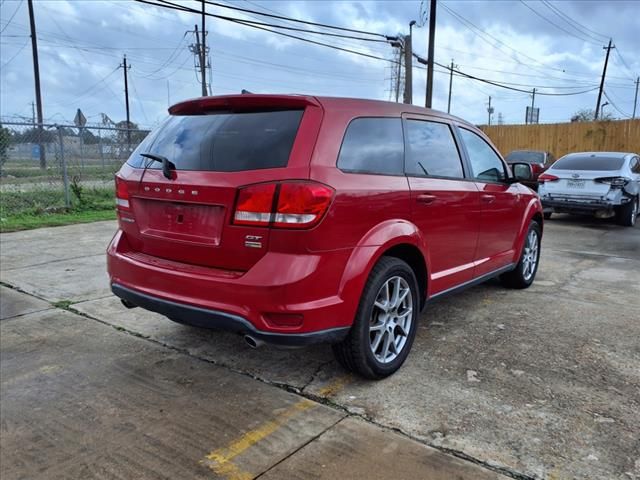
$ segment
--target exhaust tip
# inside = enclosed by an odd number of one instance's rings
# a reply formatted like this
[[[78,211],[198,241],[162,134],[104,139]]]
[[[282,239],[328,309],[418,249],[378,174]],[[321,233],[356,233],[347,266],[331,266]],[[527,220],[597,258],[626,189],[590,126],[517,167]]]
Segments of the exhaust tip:
[[[124,299],[120,299],[121,302],[123,306],[124,306],[128,309],[132,309],[137,307],[138,306],[129,301]]]
[[[253,337],[249,335],[245,335],[244,338],[246,344],[250,347],[254,349],[258,348],[264,344],[264,342]]]

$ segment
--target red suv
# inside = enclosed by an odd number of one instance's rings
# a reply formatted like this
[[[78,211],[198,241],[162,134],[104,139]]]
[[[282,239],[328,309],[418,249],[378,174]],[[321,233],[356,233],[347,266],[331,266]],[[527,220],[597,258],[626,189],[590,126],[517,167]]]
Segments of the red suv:
[[[497,276],[509,287],[524,288],[532,284],[538,265],[543,219],[539,198],[515,177],[482,131],[456,117],[409,105],[354,99],[252,94],[195,99],[174,105],[167,120],[142,142],[115,177],[119,228],[108,249],[108,266],[112,290],[128,308],[136,306],[160,313],[177,322],[238,332],[254,347],[264,342],[299,346],[322,342],[331,344],[340,364],[369,378],[381,378],[395,372],[406,359],[416,333],[419,312],[431,300]],[[513,171],[523,179],[531,177],[530,165],[517,164]]]

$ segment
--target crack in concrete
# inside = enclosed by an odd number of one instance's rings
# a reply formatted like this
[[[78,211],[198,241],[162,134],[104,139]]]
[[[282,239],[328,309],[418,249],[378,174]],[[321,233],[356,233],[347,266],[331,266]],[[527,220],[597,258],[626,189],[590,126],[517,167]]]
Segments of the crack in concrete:
[[[307,441],[303,443],[297,448],[289,454],[256,476],[255,475],[254,480],[258,479],[272,470],[296,454],[305,447],[318,439],[327,432],[333,428],[341,422],[346,418],[348,418],[348,415],[345,415],[313,437]]]
[[[352,417],[357,418],[384,430],[393,432],[421,444],[463,460],[470,462],[488,470],[519,480],[539,480],[536,478],[511,469],[505,466],[495,465],[486,461],[473,457],[463,452],[426,441],[396,427],[391,427],[380,423],[365,414],[356,413],[326,397],[321,396],[305,391],[313,382],[324,367],[328,366],[333,360],[325,362],[318,366],[308,382],[301,388],[288,384],[267,379],[209,358],[201,357],[192,353],[188,349],[177,347],[123,327],[117,326],[74,309],[72,304],[64,308],[57,307],[47,300],[20,289],[4,282],[0,282],[2,285],[30,296],[46,301],[52,305],[52,309],[63,310],[99,323],[119,331],[150,342],[197,360],[223,368],[227,370],[313,401],[339,411],[345,415],[339,420],[286,457],[255,477],[258,478],[325,433],[346,418]],[[37,312],[31,312],[25,315]]]
[[[41,266],[48,265],[53,263],[57,263],[74,260],[99,256],[105,256],[104,252],[94,254],[72,257],[60,259],[49,260],[45,262],[38,263],[29,265],[25,265],[6,269],[3,269],[2,272],[9,272]]]

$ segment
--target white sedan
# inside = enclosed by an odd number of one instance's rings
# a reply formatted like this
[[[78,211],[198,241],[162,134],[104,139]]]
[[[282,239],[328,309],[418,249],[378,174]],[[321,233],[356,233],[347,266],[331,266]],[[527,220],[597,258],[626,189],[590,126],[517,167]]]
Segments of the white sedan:
[[[582,152],[568,154],[557,160],[546,172],[539,176],[539,193],[545,212],[545,218],[550,218],[552,213],[589,214],[601,218],[617,217],[620,224],[633,227],[640,210],[640,155],[632,153],[612,152]]]

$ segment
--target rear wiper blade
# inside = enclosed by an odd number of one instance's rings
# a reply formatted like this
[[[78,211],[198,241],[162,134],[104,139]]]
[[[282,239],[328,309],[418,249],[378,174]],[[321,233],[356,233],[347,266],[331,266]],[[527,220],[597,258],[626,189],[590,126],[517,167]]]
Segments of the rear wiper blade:
[[[154,161],[158,162],[162,164],[163,171],[163,175],[168,179],[172,179],[171,170],[176,170],[176,165],[165,157],[160,155],[149,153],[141,153],[140,155],[143,157],[148,158]]]

